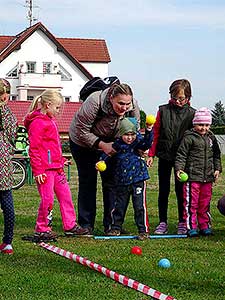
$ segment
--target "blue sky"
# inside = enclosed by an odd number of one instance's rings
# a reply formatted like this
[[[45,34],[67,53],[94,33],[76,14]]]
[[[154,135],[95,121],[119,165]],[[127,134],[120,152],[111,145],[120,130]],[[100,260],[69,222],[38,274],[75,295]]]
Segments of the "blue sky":
[[[191,81],[193,94],[192,106],[198,108],[207,105],[211,110],[220,99],[225,104],[225,0],[116,0],[111,1],[99,0],[57,0],[51,1],[33,0],[33,5],[38,7],[34,9],[34,15],[57,37],[101,38],[106,40],[112,61],[109,67],[109,75],[116,75],[124,82],[130,84],[141,108],[148,114],[155,114],[159,105],[167,102],[169,98],[168,91],[169,85],[178,78],[187,78]],[[14,35],[25,29],[29,25],[26,14],[25,0],[1,0],[0,23],[0,35]]]

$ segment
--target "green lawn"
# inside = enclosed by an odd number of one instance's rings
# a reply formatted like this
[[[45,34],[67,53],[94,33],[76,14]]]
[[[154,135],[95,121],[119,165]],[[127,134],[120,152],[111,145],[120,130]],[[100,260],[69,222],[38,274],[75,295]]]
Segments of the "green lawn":
[[[60,237],[55,245],[79,255],[162,292],[171,295],[178,300],[218,300],[225,299],[225,272],[224,263],[225,243],[225,218],[218,211],[216,207],[217,201],[224,193],[224,185],[225,175],[222,175],[214,190],[211,206],[211,210],[213,221],[213,228],[215,235],[211,237],[202,237],[194,239],[150,239],[142,242],[135,240],[98,240],[83,238],[72,238]],[[124,299],[145,300],[151,298],[141,293],[126,287],[95,271],[50,252],[37,245],[21,240],[21,236],[32,233],[34,227],[39,200],[35,185],[26,185],[19,190],[14,191],[14,197],[16,216],[15,234],[13,243],[15,252],[13,256],[0,255],[0,299],[50,300],[54,299],[67,300],[72,299],[81,300],[88,299],[97,300],[101,299],[116,300]],[[151,178],[148,183],[147,193],[150,223],[151,227],[151,235],[158,222],[157,211],[157,174],[155,161],[155,165],[150,171]],[[170,196],[169,211],[169,233],[176,233],[177,217],[177,207],[173,191]],[[98,207],[95,232],[97,235],[102,234],[102,200],[100,186],[98,192]],[[137,233],[133,218],[132,204],[128,210],[124,227],[133,234]],[[54,214],[54,229],[57,233],[62,234],[61,222],[58,203],[55,201]],[[72,176],[70,183],[76,205],[77,181],[73,165]],[[168,258],[173,265],[168,269],[159,268],[157,264],[161,258]],[[143,251],[142,257],[130,254],[130,248],[135,245],[141,246]],[[3,231],[3,218],[0,214],[0,231]],[[223,156],[223,166],[225,161]]]

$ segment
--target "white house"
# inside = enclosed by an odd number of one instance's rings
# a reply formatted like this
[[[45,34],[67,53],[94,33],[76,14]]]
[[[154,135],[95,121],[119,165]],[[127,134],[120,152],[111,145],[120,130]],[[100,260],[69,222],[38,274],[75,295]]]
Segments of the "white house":
[[[111,60],[108,51],[105,40],[101,39],[56,38],[41,22],[39,22],[14,36],[0,36],[0,78],[6,78],[11,84],[11,94],[10,96],[12,100],[32,100],[35,96],[40,94],[45,88],[51,88],[60,90],[66,102],[75,102],[79,101],[79,91],[85,83],[94,76],[104,77],[108,76],[108,65]]]

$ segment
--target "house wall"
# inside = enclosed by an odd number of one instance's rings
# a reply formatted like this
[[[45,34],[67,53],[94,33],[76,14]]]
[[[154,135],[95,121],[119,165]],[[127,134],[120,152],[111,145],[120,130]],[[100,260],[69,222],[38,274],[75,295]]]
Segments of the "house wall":
[[[11,90],[11,94],[18,95],[18,100],[27,100],[27,95],[31,95],[35,96],[41,93],[45,88],[56,88],[60,89],[63,96],[66,97],[70,97],[70,101],[79,101],[79,92],[80,90],[88,79],[68,57],[63,53],[58,51],[56,46],[41,30],[37,30],[21,44],[21,48],[13,52],[4,60],[0,63],[0,77],[6,78],[10,81],[12,87]],[[108,77],[108,63],[83,63],[83,65],[93,76]],[[69,80],[61,80],[61,75],[57,74],[58,69],[60,64],[71,76]],[[21,72],[20,72],[16,78],[7,78],[6,74],[16,66],[17,64]],[[28,61],[36,62],[36,68],[35,73],[27,73],[26,62]],[[43,73],[43,62],[52,62],[52,69],[51,74],[47,74]]]
[[[103,78],[107,77],[108,75],[108,64],[98,63],[81,63],[93,76],[97,76]]]

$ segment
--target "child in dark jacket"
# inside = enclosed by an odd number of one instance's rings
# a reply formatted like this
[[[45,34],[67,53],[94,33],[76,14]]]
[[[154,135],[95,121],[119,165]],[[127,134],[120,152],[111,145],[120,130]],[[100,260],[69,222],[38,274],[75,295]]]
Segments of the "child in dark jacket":
[[[177,150],[183,137],[185,131],[192,128],[192,118],[193,120],[195,110],[190,105],[192,94],[191,83],[186,79],[177,79],[169,86],[170,99],[168,103],[163,105],[160,105],[157,113],[156,122],[154,125],[154,138],[152,146],[150,149],[148,154],[147,165],[151,167],[153,165],[154,157],[158,156],[158,181],[159,185],[158,198],[158,205],[159,223],[154,232],[156,234],[166,234],[168,231],[168,210],[169,198],[171,187],[171,174],[176,172],[174,167]],[[178,216],[177,234],[186,234],[186,229],[185,222],[183,219],[183,184],[175,176],[175,180],[174,184],[177,201]]]
[[[132,199],[134,211],[134,217],[139,233],[140,240],[148,236],[149,227],[146,203],[146,181],[149,177],[147,166],[145,162],[138,153],[138,149],[144,151],[150,148],[153,139],[152,126],[147,126],[144,138],[137,130],[137,122],[135,118],[124,118],[121,123],[120,132],[120,138],[114,142],[113,147],[117,152],[115,156],[115,185],[116,198],[115,206],[111,213],[112,219],[111,228],[107,235],[116,236],[120,235],[125,216],[129,202],[130,197],[132,194]]]
[[[208,236],[212,234],[211,226],[210,207],[210,203],[212,195],[212,184],[218,177],[222,170],[221,163],[220,151],[215,135],[209,130],[212,122],[211,112],[206,108],[201,108],[195,112],[195,115],[193,121],[193,129],[186,131],[177,153],[175,164],[175,168],[178,179],[180,178],[182,172],[186,172],[188,175],[188,181],[184,185],[183,189],[184,197],[184,218],[186,222],[189,237],[196,237],[200,234],[204,236]]]

